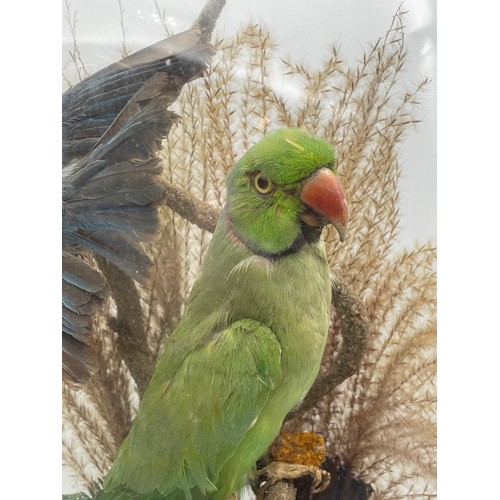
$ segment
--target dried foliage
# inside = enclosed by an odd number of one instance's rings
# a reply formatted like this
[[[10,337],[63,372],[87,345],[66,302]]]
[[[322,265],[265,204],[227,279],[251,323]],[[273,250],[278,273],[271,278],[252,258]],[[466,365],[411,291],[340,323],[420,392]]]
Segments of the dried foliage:
[[[374,487],[376,499],[434,498],[436,470],[436,305],[435,248],[425,245],[404,251],[395,245],[400,220],[398,186],[401,171],[397,152],[407,130],[415,123],[419,94],[425,89],[425,81],[408,90],[401,83],[406,56],[402,12],[397,12],[387,34],[367,49],[361,61],[355,63],[343,61],[334,46],[322,66],[316,69],[278,58],[269,32],[262,25],[250,25],[232,39],[216,41],[218,52],[206,77],[186,85],[174,109],[183,119],[170,133],[163,152],[165,180],[219,209],[225,203],[224,175],[244,151],[266,134],[282,126],[298,126],[312,131],[334,144],[338,153],[338,173],[352,212],[347,241],[341,245],[330,231],[326,236],[332,272],[365,306],[370,334],[360,371],[320,399],[312,409],[295,413],[285,429],[313,431],[325,437],[330,456],[339,456],[345,467]],[[64,386],[64,461],[86,486],[106,472],[120,443],[128,430],[138,405],[138,391],[124,360],[117,355],[116,307],[110,302],[106,315],[100,320],[94,339],[100,358],[98,372],[83,389]],[[183,306],[198,272],[211,235],[188,221],[167,207],[163,209],[162,235],[150,249],[157,271],[149,289],[137,287],[152,365],[183,311]],[[339,317],[333,309],[330,339],[325,353],[322,373],[326,373],[336,361],[342,339]],[[289,96],[277,83],[283,77],[297,92]]]
[[[89,74],[82,59],[77,41],[77,25],[78,23],[77,12],[72,10],[70,0],[65,0],[65,19],[69,27],[72,38],[72,47],[69,51],[69,61],[65,64],[72,64],[80,81],[90,75]],[[67,85],[71,87],[72,83],[65,75],[63,71],[63,77]]]

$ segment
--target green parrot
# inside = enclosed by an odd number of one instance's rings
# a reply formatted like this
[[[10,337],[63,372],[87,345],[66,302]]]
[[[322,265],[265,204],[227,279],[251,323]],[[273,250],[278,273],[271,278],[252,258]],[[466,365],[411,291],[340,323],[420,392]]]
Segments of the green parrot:
[[[200,275],[193,287],[182,318],[166,343],[130,432],[125,440],[97,499],[201,499],[223,500],[241,488],[255,466],[279,432],[285,417],[306,395],[318,374],[329,327],[331,295],[331,277],[321,233],[324,226],[333,223],[343,241],[349,214],[344,192],[334,172],[335,152],[330,144],[301,129],[287,128],[276,131],[249,149],[227,174],[227,198],[205,258]]]

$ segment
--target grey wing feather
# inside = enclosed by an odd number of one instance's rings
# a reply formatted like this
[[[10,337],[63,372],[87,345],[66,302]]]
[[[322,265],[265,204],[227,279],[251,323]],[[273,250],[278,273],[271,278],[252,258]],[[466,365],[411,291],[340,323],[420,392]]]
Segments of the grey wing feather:
[[[162,167],[157,155],[163,140],[178,117],[168,108],[176,99],[184,83],[201,75],[214,51],[209,44],[198,44],[199,32],[190,30],[144,49],[90,76],[64,93],[62,102],[63,134],[62,206],[63,244],[63,366],[72,379],[86,378],[92,363],[89,351],[86,347],[96,313],[101,308],[108,291],[103,275],[95,267],[90,257],[95,254],[105,257],[138,282],[144,284],[148,279],[152,265],[143,244],[152,240],[158,232],[158,208],[164,196],[164,188],[160,180]]]

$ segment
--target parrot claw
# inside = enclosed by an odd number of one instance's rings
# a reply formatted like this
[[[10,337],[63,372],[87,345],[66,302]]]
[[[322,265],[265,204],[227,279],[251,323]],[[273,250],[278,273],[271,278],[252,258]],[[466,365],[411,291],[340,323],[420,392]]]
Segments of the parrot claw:
[[[325,490],[328,486],[330,482],[330,474],[326,471],[315,466],[311,465],[294,464],[279,462],[273,462],[258,471],[259,476],[265,479],[259,483],[259,490],[256,496],[257,500],[264,500],[270,488],[283,480],[295,480],[307,475],[311,476],[313,479],[312,492],[315,494]]]

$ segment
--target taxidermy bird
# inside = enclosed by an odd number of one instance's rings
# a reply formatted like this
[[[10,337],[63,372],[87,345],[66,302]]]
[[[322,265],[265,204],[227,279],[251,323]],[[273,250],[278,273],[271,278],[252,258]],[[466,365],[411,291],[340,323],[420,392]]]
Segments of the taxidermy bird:
[[[227,199],[205,257],[200,276],[194,285],[183,316],[168,340],[145,393],[137,416],[97,497],[101,499],[225,499],[243,486],[255,463],[265,452],[280,430],[284,418],[306,395],[318,374],[329,327],[331,295],[331,277],[322,235],[323,226],[333,223],[343,241],[348,219],[348,210],[343,190],[335,174],[335,151],[329,143],[301,129],[280,129],[255,145],[232,167],[227,176]]]
[[[105,258],[139,283],[145,284],[153,267],[142,244],[154,238],[159,228],[157,210],[165,191],[158,177],[163,170],[157,153],[161,148],[161,143],[178,116],[167,108],[176,100],[183,84],[202,74],[213,51],[210,45],[200,42],[200,29],[196,26],[188,31],[161,41],[101,70],[65,92],[62,104],[63,126],[62,218],[63,238],[62,275],[62,348],[63,374],[69,381],[82,381],[90,376],[92,369],[92,353],[88,345],[95,318],[109,291],[105,278],[92,260],[96,255]]]

